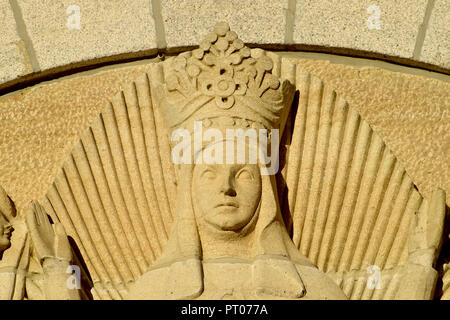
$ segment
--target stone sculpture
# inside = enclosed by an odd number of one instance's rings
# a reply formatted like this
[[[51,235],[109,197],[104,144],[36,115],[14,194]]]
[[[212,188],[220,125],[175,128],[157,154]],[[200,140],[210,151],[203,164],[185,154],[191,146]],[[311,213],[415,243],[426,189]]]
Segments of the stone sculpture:
[[[131,290],[129,297],[133,299],[168,299],[207,298],[214,299],[233,298],[237,299],[280,298],[340,299],[346,297],[334,282],[298,252],[288,234],[283,223],[276,195],[275,175],[261,175],[260,164],[251,164],[248,160],[241,164],[235,159],[226,164],[227,154],[206,164],[200,158],[212,147],[218,153],[227,143],[219,138],[203,150],[197,150],[192,154],[189,142],[183,152],[189,154],[190,160],[177,166],[179,181],[177,192],[174,227],[160,259],[139,279]],[[252,55],[250,51],[225,24],[218,24],[215,29],[192,55],[182,55],[173,60],[171,68],[166,75],[166,85],[158,88],[159,104],[170,131],[183,128],[193,132],[195,123],[207,122],[208,128],[217,130],[224,137],[232,130],[260,129],[265,130],[279,129],[281,123],[290,107],[295,88],[287,81],[281,82],[272,72],[274,62],[261,51]],[[258,147],[248,140],[245,150]]]
[[[445,214],[445,194],[437,189],[431,199],[424,199],[417,190],[403,167],[378,135],[334,90],[290,60],[259,49],[248,49],[226,23],[219,23],[197,49],[148,66],[148,72],[115,96],[76,144],[41,203],[44,210],[33,209],[41,220],[45,209],[54,223],[58,243],[64,243],[60,222],[73,241],[75,258],[85,262],[85,270],[93,286],[82,288],[96,299],[346,299],[431,299],[438,275],[434,268],[441,244]],[[34,223],[32,213],[27,213],[28,228],[39,261],[57,253],[43,245],[53,237],[43,236]],[[223,149],[239,135],[229,136],[229,132],[246,134],[252,131],[241,145]],[[68,250],[58,250],[59,261],[69,261]],[[242,161],[237,160],[240,150],[248,150]],[[253,161],[251,154],[256,154],[259,161]]]
[[[443,286],[443,291],[444,293],[442,297],[443,300],[450,300],[450,264],[446,264],[444,267],[444,271]]]
[[[450,262],[449,262],[443,265],[442,289],[442,293],[443,291],[442,298],[444,300],[450,300]],[[450,241],[450,235],[449,233],[448,238]],[[447,260],[448,262],[448,257]]]
[[[17,217],[13,203],[4,190],[0,186],[0,229],[2,233],[0,252],[0,299],[4,300],[39,299],[79,299],[78,291],[69,289],[67,285],[68,276],[66,272],[72,258],[72,251],[63,227],[60,223],[51,224],[41,206],[35,202],[31,203],[26,212],[26,224],[22,217]]]

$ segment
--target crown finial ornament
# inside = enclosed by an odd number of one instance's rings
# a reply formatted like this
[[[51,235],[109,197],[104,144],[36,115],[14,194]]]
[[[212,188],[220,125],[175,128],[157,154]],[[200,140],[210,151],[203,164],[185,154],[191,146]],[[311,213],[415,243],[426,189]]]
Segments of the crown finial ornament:
[[[289,109],[295,89],[287,80],[283,81],[274,74],[274,62],[263,50],[259,49],[252,50],[244,45],[235,32],[231,31],[227,23],[221,22],[214,27],[214,31],[208,34],[197,49],[167,60],[164,69],[164,82],[157,90],[159,99],[163,106],[163,113],[169,127],[173,128],[181,126],[190,120],[200,120],[218,118],[228,118],[232,117],[256,122],[268,129],[278,128],[283,111]]]

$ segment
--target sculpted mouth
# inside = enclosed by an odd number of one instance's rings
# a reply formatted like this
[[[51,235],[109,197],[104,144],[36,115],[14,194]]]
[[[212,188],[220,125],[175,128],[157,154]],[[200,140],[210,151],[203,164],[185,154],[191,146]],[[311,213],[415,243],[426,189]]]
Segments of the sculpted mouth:
[[[221,203],[215,206],[216,208],[221,207],[232,207],[237,208],[240,206],[236,203],[234,202],[223,202],[225,203]]]

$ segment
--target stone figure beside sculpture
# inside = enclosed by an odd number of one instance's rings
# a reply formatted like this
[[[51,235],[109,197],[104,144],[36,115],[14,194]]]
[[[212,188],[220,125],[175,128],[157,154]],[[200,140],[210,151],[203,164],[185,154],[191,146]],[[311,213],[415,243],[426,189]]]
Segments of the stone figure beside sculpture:
[[[46,213],[37,202],[31,202],[21,217],[17,213],[13,203],[4,190],[0,186],[0,228],[2,232],[0,252],[0,299],[4,300],[39,299],[79,299],[79,291],[68,288],[67,283],[69,275],[67,271],[72,259],[72,250],[62,224],[58,223],[51,224]]]

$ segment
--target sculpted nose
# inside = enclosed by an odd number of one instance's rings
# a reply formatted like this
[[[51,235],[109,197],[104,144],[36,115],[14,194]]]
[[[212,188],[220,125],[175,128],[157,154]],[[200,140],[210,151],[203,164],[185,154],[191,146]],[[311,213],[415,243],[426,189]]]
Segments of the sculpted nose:
[[[225,195],[234,197],[235,195],[236,197],[236,192],[232,184],[232,183],[231,179],[227,178],[221,182],[221,186],[220,191]]]

